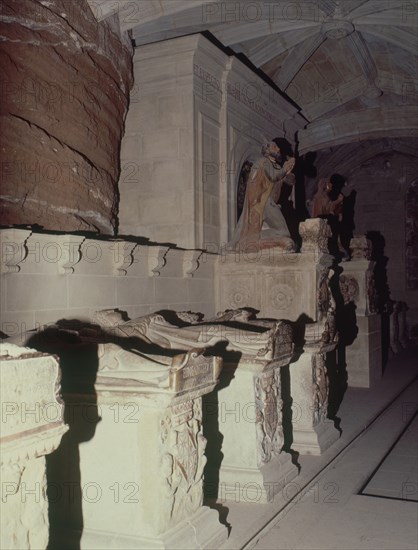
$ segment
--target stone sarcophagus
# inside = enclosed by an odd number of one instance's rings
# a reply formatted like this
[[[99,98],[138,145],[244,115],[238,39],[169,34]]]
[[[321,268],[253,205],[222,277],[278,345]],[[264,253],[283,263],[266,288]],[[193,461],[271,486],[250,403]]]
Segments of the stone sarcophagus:
[[[218,512],[203,506],[203,471],[207,460],[205,455],[206,441],[202,431],[202,396],[215,388],[222,366],[221,358],[204,355],[204,348],[190,349],[185,353],[145,353],[138,345],[109,333],[91,329],[78,332],[80,346],[93,346],[96,351],[97,369],[93,391],[63,394],[72,415],[70,437],[55,458],[54,483],[74,487],[75,497],[62,499],[61,509],[54,525],[54,541],[58,544],[66,540],[85,548],[211,548],[219,546],[227,537],[227,529],[219,523]]]
[[[63,420],[63,405],[60,395],[60,368],[56,357],[28,348],[24,348],[4,342],[0,347],[1,401],[1,432],[0,443],[1,467],[1,548],[20,550],[46,548],[48,544],[49,533],[47,483],[45,457],[59,446],[62,436],[68,429]]]
[[[205,430],[208,435],[210,445],[221,436],[223,458],[216,471],[216,495],[223,500],[232,499],[246,499],[251,502],[266,502],[289,481],[297,475],[297,469],[291,462],[291,455],[283,452],[282,407],[280,368],[289,364],[292,358],[294,346],[292,327],[289,322],[257,319],[247,310],[228,310],[208,321],[198,321],[198,315],[180,313],[170,323],[160,314],[154,314],[127,322],[115,324],[111,329],[114,335],[128,341],[138,338],[168,349],[185,349],[204,346],[209,349],[216,350],[223,345],[223,351],[216,351],[224,356],[224,365],[220,382],[221,387],[205,399]],[[102,323],[109,325],[116,312],[109,311],[98,314]],[[212,465],[208,464],[206,483],[209,494],[213,483]],[[211,449],[212,456],[217,452]]]

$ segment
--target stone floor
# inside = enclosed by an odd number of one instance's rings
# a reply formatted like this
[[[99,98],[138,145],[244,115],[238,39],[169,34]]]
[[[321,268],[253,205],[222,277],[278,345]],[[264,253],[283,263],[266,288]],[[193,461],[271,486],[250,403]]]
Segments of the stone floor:
[[[417,462],[418,354],[416,349],[410,349],[391,357],[380,382],[371,389],[348,389],[338,413],[341,418],[342,435],[335,445],[321,456],[300,456],[298,460],[301,468],[299,476],[268,504],[258,504],[240,501],[226,501],[217,503],[222,517],[230,526],[230,536],[223,549],[291,550],[324,549],[350,550],[359,549],[378,550],[382,549],[401,550],[416,549],[418,545]]]

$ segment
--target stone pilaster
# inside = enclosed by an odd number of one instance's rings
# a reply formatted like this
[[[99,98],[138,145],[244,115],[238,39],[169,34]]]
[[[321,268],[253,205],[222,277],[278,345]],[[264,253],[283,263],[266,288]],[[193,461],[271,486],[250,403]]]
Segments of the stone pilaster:
[[[327,419],[329,384],[326,366],[326,354],[336,348],[338,341],[335,313],[335,305],[330,286],[330,279],[333,273],[331,269],[332,258],[328,251],[328,240],[331,236],[330,227],[324,219],[313,218],[300,223],[300,232],[302,239],[302,255],[315,275],[313,287],[311,291],[316,301],[316,309],[312,317],[313,322],[305,325],[303,352],[296,362],[290,364],[291,395],[293,402],[293,448],[303,454],[321,454],[337,439],[339,435],[332,422]]]
[[[290,373],[293,419],[293,448],[303,454],[309,454],[320,455],[339,438],[339,434],[332,421],[327,418],[329,390],[329,382],[326,365],[326,354],[335,350],[338,342],[338,336],[336,325],[334,303],[329,288],[324,282],[319,290],[322,306],[326,312],[325,316],[319,322],[306,325],[305,330],[305,341],[303,351],[298,360],[290,365]]]
[[[269,344],[265,347],[262,341],[267,333],[258,333],[260,354],[242,355],[237,365],[227,364],[224,369],[218,394],[218,415],[219,431],[222,437],[222,453],[223,457],[219,473],[218,498],[222,501],[232,500],[238,502],[265,502],[273,500],[274,496],[287,483],[297,476],[297,467],[291,463],[291,455],[281,451],[284,444],[282,420],[282,395],[280,369],[290,363],[294,348],[292,329],[289,323],[283,321],[272,324],[268,341],[273,344],[269,350]],[[254,333],[254,342],[258,336]],[[235,344],[231,340],[231,348]]]
[[[346,355],[349,387],[370,387],[380,379],[382,367],[381,317],[377,310],[377,299],[374,281],[374,272],[375,262],[371,261],[371,242],[364,236],[356,236],[351,240],[350,247],[352,254],[352,260],[343,264],[343,271],[340,277],[340,289],[345,305],[353,302],[355,306],[356,321],[358,330],[357,336],[353,343],[346,348]]]

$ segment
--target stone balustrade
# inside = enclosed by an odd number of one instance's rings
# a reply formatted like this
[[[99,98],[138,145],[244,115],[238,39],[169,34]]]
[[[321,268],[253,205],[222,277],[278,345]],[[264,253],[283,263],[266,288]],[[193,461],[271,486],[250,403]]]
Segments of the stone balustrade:
[[[208,315],[214,315],[213,271],[216,255],[202,252],[202,250],[184,250],[159,244],[148,243],[146,239],[90,238],[74,234],[41,233],[25,229],[0,229],[1,253],[1,278],[2,320],[0,329],[17,344],[24,344],[24,334],[28,331],[56,321],[61,318],[89,321],[97,309],[121,307],[133,318],[163,308],[182,310],[192,309]]]

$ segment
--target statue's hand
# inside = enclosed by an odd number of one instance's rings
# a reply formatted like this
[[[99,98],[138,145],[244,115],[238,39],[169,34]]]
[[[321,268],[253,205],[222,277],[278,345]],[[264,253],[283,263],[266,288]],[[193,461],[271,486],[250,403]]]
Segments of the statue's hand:
[[[290,173],[293,169],[295,165],[295,158],[291,157],[285,161],[283,165],[283,169],[285,170],[286,174]]]
[[[289,173],[285,176],[284,181],[285,183],[290,186],[294,186],[296,181],[295,175],[293,173]]]

